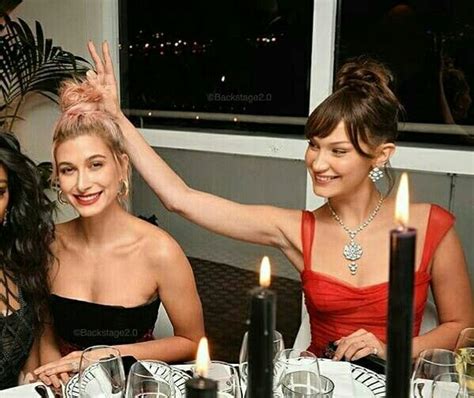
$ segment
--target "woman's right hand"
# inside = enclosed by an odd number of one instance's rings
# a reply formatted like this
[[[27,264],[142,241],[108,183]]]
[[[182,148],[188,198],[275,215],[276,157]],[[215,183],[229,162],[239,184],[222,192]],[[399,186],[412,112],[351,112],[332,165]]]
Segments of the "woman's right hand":
[[[102,60],[97,52],[95,47],[91,40],[88,43],[88,50],[94,62],[96,71],[90,70],[86,74],[88,82],[96,87],[102,94],[102,103],[104,110],[113,116],[119,118],[123,116],[118,95],[117,84],[111,58],[108,44],[105,40],[102,44]]]

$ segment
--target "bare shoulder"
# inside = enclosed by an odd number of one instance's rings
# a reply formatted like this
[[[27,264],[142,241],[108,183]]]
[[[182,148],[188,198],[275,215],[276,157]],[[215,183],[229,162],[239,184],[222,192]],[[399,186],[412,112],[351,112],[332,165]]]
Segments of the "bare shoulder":
[[[135,218],[134,221],[137,233],[138,233],[142,242],[142,250],[152,259],[154,264],[162,265],[176,262],[185,256],[181,248],[174,238],[171,235],[161,228],[139,218]]]

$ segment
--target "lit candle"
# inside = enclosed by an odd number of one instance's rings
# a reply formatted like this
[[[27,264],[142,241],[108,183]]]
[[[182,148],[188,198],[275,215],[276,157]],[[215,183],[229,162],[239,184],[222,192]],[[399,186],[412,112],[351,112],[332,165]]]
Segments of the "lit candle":
[[[204,336],[200,341],[198,348],[196,360],[196,372],[198,376],[186,381],[186,398],[217,398],[217,382],[206,378],[210,361],[207,340]]]
[[[251,292],[250,315],[250,323],[248,335],[248,375],[247,398],[273,398],[273,337],[275,328],[276,302],[276,294],[269,289],[271,273],[270,265],[268,257],[264,257],[261,262],[260,277],[260,287]]]
[[[403,173],[400,182],[396,200],[395,219],[399,226],[390,232],[390,267],[388,313],[387,344],[386,394],[387,398],[404,398],[410,396],[410,379],[412,364],[412,330],[414,275],[416,240],[416,230],[408,227],[409,211],[408,177]]]

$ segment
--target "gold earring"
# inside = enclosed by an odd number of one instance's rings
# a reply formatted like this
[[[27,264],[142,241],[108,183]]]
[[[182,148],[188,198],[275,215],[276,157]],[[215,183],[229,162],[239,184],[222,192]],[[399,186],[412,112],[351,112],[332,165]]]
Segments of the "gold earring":
[[[57,192],[57,200],[60,204],[64,205],[68,205],[70,203],[64,198],[63,193],[63,192],[60,188]]]
[[[120,182],[120,188],[118,192],[119,197],[120,196],[124,196],[124,197],[128,196],[129,192],[129,184],[127,180],[123,179]]]

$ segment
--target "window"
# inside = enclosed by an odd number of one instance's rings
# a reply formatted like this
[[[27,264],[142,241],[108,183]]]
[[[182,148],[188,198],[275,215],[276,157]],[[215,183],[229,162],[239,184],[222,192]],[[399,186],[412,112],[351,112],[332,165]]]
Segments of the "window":
[[[474,86],[474,2],[470,0],[414,0],[410,1],[376,0],[340,0],[338,14],[338,30],[335,69],[349,58],[365,54],[375,57],[388,65],[395,75],[395,90],[406,111],[405,119],[407,123],[401,125],[401,129],[411,132],[403,135],[404,139],[414,141],[474,144],[474,106],[472,106],[471,90]]]
[[[120,0],[121,80],[122,103],[131,116],[141,116],[146,123],[154,123],[159,116],[159,123],[200,125],[204,122],[240,124],[240,122],[303,125],[309,109],[310,66],[313,11],[313,0],[177,0],[170,1],[140,0]]]

